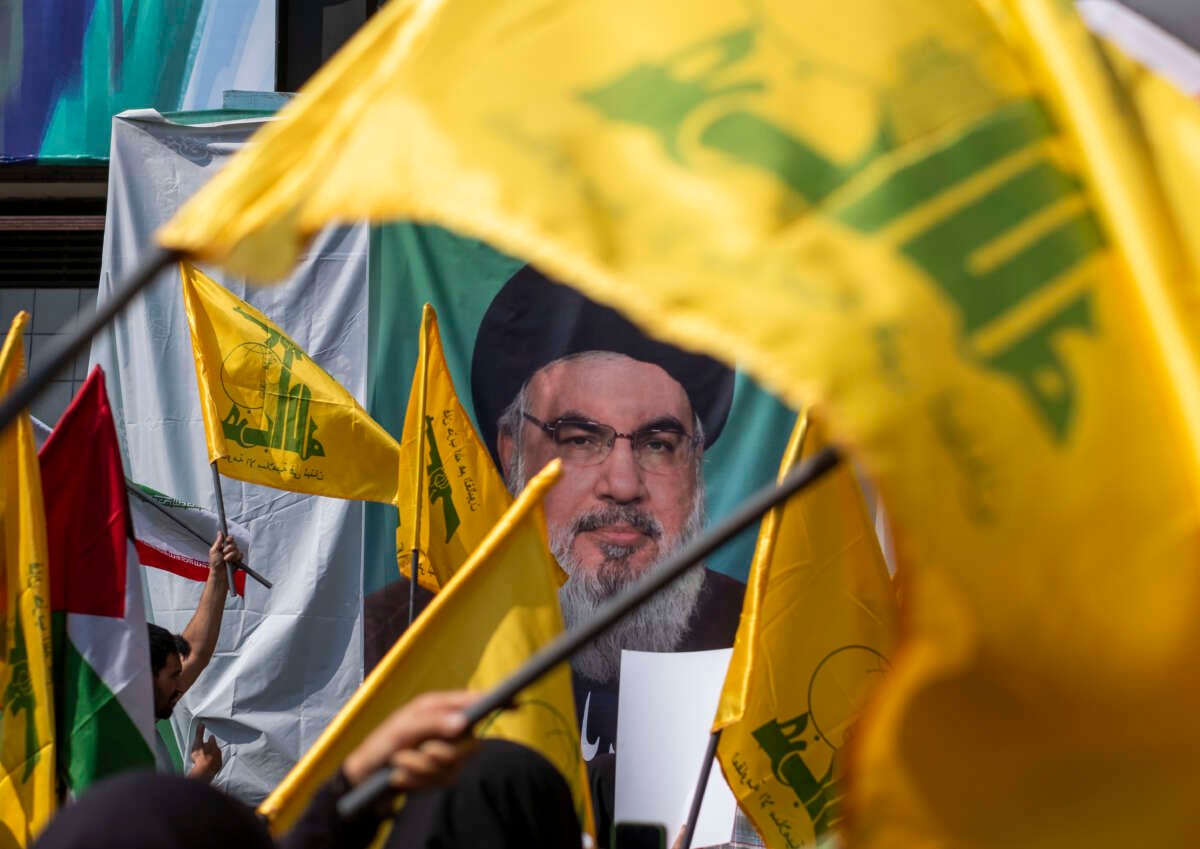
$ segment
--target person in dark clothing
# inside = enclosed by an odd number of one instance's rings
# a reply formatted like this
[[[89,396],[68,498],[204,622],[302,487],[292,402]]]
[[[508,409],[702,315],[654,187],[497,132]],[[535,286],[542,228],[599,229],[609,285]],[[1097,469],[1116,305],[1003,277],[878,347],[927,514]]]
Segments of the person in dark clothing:
[[[480,747],[467,735],[464,711],[477,696],[473,693],[427,693],[404,706],[379,727],[347,758],[338,774],[319,791],[295,827],[280,841],[279,849],[366,849],[392,811],[389,805],[346,822],[336,812],[337,799],[379,767],[392,765],[394,788],[409,793],[404,822],[398,822],[384,845],[393,849],[523,849],[530,846],[578,849],[580,829],[566,784],[552,765],[522,747],[502,741],[486,741]],[[253,810],[206,784],[147,772],[130,772],[102,781],[57,815],[34,844],[37,849],[274,849],[276,845]],[[427,791],[453,781],[454,791],[436,796]]]

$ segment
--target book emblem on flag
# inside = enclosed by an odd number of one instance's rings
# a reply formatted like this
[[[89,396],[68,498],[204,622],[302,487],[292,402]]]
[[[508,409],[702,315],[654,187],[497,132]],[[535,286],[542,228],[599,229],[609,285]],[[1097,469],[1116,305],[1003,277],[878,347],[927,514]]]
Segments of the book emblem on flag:
[[[232,406],[221,422],[224,436],[243,447],[259,447],[292,452],[304,460],[325,456],[324,446],[314,437],[319,425],[310,416],[309,407],[313,394],[307,385],[292,380],[292,364],[306,357],[303,350],[283,334],[236,306],[234,311],[264,330],[267,335],[263,343],[248,342],[238,345],[224,358],[221,368],[221,385]],[[257,419],[252,425],[250,416]]]
[[[795,793],[797,800],[793,805],[802,805],[811,817],[815,833],[819,835],[833,825],[837,817],[838,792],[835,775],[837,757],[860,707],[857,700],[847,701],[847,693],[868,691],[859,683],[867,676],[882,674],[889,667],[886,658],[872,647],[861,645],[850,645],[837,648],[826,655],[813,671],[808,688],[808,710],[787,720],[773,719],[756,729],[752,736],[770,760],[771,769],[777,779]]]

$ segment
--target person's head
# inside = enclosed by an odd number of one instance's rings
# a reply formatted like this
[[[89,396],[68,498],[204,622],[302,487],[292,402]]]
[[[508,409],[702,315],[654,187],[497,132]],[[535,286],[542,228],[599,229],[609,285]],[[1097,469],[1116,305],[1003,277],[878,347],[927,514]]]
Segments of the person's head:
[[[515,276],[498,296],[481,329],[473,367],[474,396],[483,429],[511,490],[517,493],[531,476],[556,456],[564,460],[564,474],[544,501],[550,548],[569,576],[560,593],[567,627],[587,619],[602,602],[678,550],[702,527],[704,520],[703,452],[727,417],[732,393],[732,372],[711,360],[648,340],[624,319],[560,286],[527,274]],[[621,648],[663,652],[676,648],[687,628],[704,576],[698,568],[663,591],[573,660],[576,671],[599,682],[618,675]],[[507,332],[518,353],[510,369],[497,375],[495,352],[481,353],[490,319]],[[520,379],[496,414],[497,384],[511,386],[515,375]],[[528,340],[512,340],[513,327],[525,321]],[[576,326],[564,340],[560,322]]]
[[[156,719],[169,718],[182,693],[179,687],[179,681],[182,670],[182,660],[190,654],[190,646],[184,638],[152,623],[148,623],[151,666],[153,685],[154,709]]]
[[[201,781],[143,770],[120,772],[86,788],[73,804],[62,806],[33,845],[38,849],[206,849],[271,849],[275,846],[266,827],[249,807]]]

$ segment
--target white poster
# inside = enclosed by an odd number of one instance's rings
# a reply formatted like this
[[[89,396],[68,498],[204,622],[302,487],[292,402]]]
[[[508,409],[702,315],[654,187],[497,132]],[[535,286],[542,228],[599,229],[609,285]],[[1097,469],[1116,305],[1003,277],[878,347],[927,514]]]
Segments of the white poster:
[[[674,653],[622,651],[621,684],[617,731],[617,768],[615,790],[615,822],[658,823],[666,827],[666,845],[673,845],[687,819],[709,741],[710,731],[733,649]],[[737,803],[715,760],[709,776],[691,845],[696,848],[728,843],[732,836]]]

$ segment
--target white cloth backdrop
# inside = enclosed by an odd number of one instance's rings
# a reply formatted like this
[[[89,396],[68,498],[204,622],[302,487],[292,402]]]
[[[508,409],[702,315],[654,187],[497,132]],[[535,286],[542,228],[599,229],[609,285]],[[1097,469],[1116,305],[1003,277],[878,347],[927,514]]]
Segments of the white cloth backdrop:
[[[220,740],[226,762],[216,784],[251,804],[261,800],[313,742],[361,680],[361,605],[362,511],[360,503],[283,492],[222,478],[227,515],[250,528],[255,542],[251,565],[275,583],[271,591],[248,579],[245,599],[227,598],[219,643],[212,663],[177,707],[174,723],[185,761],[195,722],[200,721]],[[92,346],[92,361],[105,369],[129,477],[175,497],[212,508],[215,504],[188,331],[177,269],[162,275]],[[256,126],[253,121],[188,127],[167,122],[155,113],[127,113],[114,119],[107,217],[99,298],[103,302],[151,243],[154,231],[221,166]],[[368,324],[367,227],[361,226],[322,233],[292,278],[275,288],[251,289],[212,273],[278,323],[361,402],[366,385]],[[143,569],[149,619],[176,632],[184,627],[198,603],[202,584],[156,570]]]

